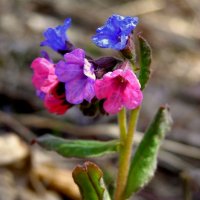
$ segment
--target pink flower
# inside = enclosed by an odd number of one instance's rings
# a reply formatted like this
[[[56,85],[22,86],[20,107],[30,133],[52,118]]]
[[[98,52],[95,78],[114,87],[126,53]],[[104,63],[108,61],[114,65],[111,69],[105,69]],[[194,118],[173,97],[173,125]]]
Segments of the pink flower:
[[[95,88],[96,96],[99,99],[105,99],[103,106],[106,112],[110,114],[115,114],[119,112],[124,106],[128,109],[134,109],[138,107],[141,104],[143,97],[142,91],[140,89],[140,84],[135,74],[129,69],[121,70],[123,69],[118,69],[114,71],[106,73],[103,77],[102,79],[96,80],[95,84]]]
[[[49,112],[54,113],[60,115],[64,114],[72,105],[67,102],[65,98],[65,91],[64,84],[60,83],[59,83],[50,90],[49,93],[47,93],[44,99],[44,105]]]
[[[37,90],[38,95],[44,100],[44,105],[49,112],[58,114],[60,115],[65,113],[71,106],[66,100],[65,97],[65,89],[64,84],[60,83],[59,82],[56,75],[55,76],[55,71],[54,64],[44,58],[37,58],[32,62],[31,67],[34,71],[34,75],[33,76],[32,81]]]
[[[33,76],[32,81],[36,89],[41,91],[45,93],[48,93],[50,89],[58,83],[57,76],[55,75],[55,71],[54,64],[48,61],[47,59],[43,58],[37,58],[32,62],[31,67],[34,71],[34,75]]]

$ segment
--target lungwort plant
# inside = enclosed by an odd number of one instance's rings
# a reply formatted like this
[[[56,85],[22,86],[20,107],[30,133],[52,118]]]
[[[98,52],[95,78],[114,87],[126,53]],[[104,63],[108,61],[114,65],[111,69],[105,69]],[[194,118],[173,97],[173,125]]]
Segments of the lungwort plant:
[[[90,162],[86,162],[82,165],[77,166],[73,172],[73,177],[80,190],[83,200],[124,200],[129,198],[146,185],[150,180],[154,174],[157,163],[157,156],[160,145],[171,124],[171,120],[167,106],[163,106],[159,108],[155,117],[146,132],[141,142],[132,156],[132,151],[134,135],[143,98],[143,92],[150,77],[151,49],[147,41],[139,34],[137,34],[135,30],[138,23],[138,18],[128,16],[112,15],[104,24],[96,30],[96,34],[92,38],[92,42],[101,48],[110,48],[119,52],[119,58],[112,57],[108,56],[95,59],[87,55],[86,51],[76,47],[72,44],[67,35],[67,31],[71,25],[71,19],[65,19],[64,24],[53,28],[48,28],[44,33],[44,41],[41,42],[41,46],[47,46],[60,54],[63,58],[55,63],[48,54],[43,52],[43,56],[34,59],[31,65],[33,72],[32,82],[36,89],[37,95],[43,100],[45,108],[50,112],[55,114],[62,115],[74,106],[78,106],[84,114],[92,116],[100,114],[105,115],[112,115],[117,114],[120,133],[118,140],[105,141],[83,140],[69,140],[49,135],[44,135],[36,140],[44,149],[55,151],[64,157],[91,158],[113,153],[118,154],[118,173],[116,177],[115,191],[112,198],[109,193],[103,180],[103,174],[100,168],[95,164]]]

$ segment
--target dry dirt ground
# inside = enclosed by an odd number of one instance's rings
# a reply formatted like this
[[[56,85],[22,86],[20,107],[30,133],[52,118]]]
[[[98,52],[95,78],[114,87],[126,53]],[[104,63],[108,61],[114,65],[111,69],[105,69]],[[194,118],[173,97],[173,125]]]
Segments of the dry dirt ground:
[[[94,0],[83,1],[79,0],[8,0],[0,0],[0,140],[0,200],[29,199],[48,199],[79,199],[78,191],[72,181],[70,173],[75,164],[83,162],[79,160],[65,160],[54,154],[50,154],[36,147],[30,147],[29,142],[34,136],[49,132],[57,134],[61,132],[65,137],[76,138],[88,138],[107,139],[116,137],[117,129],[115,125],[116,117],[101,117],[95,118],[83,117],[81,113],[74,109],[61,118],[48,114],[43,108],[42,104],[35,95],[31,80],[32,73],[29,66],[32,60],[39,55],[40,48],[39,44],[42,39],[42,33],[47,27],[51,27],[61,23],[67,16],[72,18],[72,25],[68,35],[75,45],[85,49],[93,56],[97,57],[105,55],[113,55],[117,56],[116,52],[109,50],[101,50],[91,43],[90,38],[97,28],[113,13],[124,15],[138,16],[140,20],[137,30],[148,40],[152,47],[153,56],[152,69],[152,78],[144,93],[145,98],[138,127],[139,132],[144,132],[149,123],[159,106],[168,103],[171,109],[174,125],[162,147],[159,157],[159,165],[156,175],[148,186],[137,195],[134,199],[143,200],[200,200],[200,89],[200,0],[134,0],[104,0],[100,1]],[[116,160],[114,155],[113,157],[93,160],[108,170],[109,177],[115,176]],[[111,124],[111,128],[106,132],[108,136],[102,134],[101,123]],[[107,178],[109,183],[112,189],[112,178]],[[55,54],[51,53],[54,59],[60,58]],[[49,176],[56,171],[57,176]]]

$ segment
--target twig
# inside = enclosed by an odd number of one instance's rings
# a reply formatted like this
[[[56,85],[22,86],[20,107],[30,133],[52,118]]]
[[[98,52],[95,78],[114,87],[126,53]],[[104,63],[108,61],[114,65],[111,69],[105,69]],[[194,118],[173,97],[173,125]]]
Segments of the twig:
[[[158,157],[161,165],[162,165],[166,168],[168,168],[174,171],[174,170],[177,171],[181,171],[186,169],[190,169],[194,167],[193,166],[179,157],[178,157],[175,155],[171,153],[167,152],[163,150],[162,149],[159,153]]]
[[[110,13],[116,13],[116,12],[122,15],[131,15],[129,16],[136,15],[134,16],[138,15],[147,14],[161,10],[165,8],[165,4],[163,0],[156,1],[154,0],[141,0],[139,1],[131,1],[127,3],[123,3],[122,5],[115,6],[110,9],[108,7],[107,12]]]
[[[64,132],[78,136],[83,136],[98,135],[96,136],[104,135],[108,135],[113,138],[116,138],[119,133],[118,127],[115,125],[101,124],[97,125],[85,126],[80,126],[74,125],[70,123],[61,121],[60,119],[59,121],[57,120],[52,118],[48,118],[35,115],[16,115],[16,116],[20,122],[26,126],[40,128],[45,128],[57,130],[63,132]]]
[[[22,124],[11,115],[4,112],[0,111],[0,123],[4,124],[9,127],[14,131],[20,135],[25,141],[30,142],[31,142],[31,140],[35,138],[35,137],[34,133],[29,130],[29,129]]]
[[[187,172],[183,172],[182,174],[181,172],[181,177],[183,181],[183,188],[184,196],[184,200],[192,200],[191,184],[191,178]]]

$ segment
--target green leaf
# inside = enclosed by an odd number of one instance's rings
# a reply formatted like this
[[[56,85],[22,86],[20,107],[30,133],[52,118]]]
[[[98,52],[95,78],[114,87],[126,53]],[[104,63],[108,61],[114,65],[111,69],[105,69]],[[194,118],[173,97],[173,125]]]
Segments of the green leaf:
[[[83,165],[83,166],[78,165],[73,171],[72,175],[75,182],[78,186],[82,196],[83,200],[110,200],[110,198],[104,183],[103,178],[103,174],[99,167],[93,163],[91,162],[85,162]]]
[[[48,134],[43,136],[42,136],[37,139],[36,142],[44,148],[48,150],[56,151],[56,152],[65,157],[77,157],[81,158],[92,157],[102,156],[106,154],[112,153],[118,151],[119,147],[120,144],[118,140],[114,140],[105,142],[100,141],[88,140],[69,140],[57,137]]]
[[[139,47],[139,60],[140,66],[139,81],[141,85],[141,87],[142,91],[145,87],[150,77],[151,69],[150,71],[151,57],[151,50],[150,46],[146,40],[140,35],[138,35]]]
[[[160,145],[166,133],[170,129],[172,122],[171,116],[170,116],[168,107],[166,106],[164,107],[160,107],[153,121],[149,127],[142,140],[138,147],[134,156],[131,162],[127,183],[126,187],[125,194],[126,197],[130,197],[131,194],[136,192],[147,184],[153,176],[157,165],[157,156]]]

